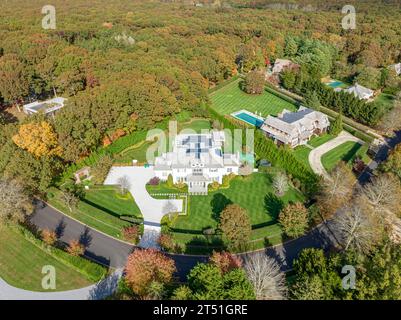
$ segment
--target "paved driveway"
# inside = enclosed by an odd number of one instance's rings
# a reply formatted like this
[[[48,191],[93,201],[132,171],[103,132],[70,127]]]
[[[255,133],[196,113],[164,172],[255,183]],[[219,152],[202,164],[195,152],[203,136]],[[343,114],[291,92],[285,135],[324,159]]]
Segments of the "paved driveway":
[[[320,158],[326,153],[333,149],[342,144],[350,141],[360,143],[362,146],[364,143],[363,141],[355,137],[348,132],[342,131],[337,137],[312,150],[309,155],[309,162],[312,169],[316,174],[321,175],[327,179],[331,179],[324,168]]]
[[[109,173],[104,183],[106,185],[119,185],[118,180],[122,177],[127,177],[130,186],[129,189],[143,215],[145,224],[158,226],[163,216],[172,208],[177,212],[183,212],[183,200],[161,200],[152,198],[146,190],[146,185],[149,180],[155,176],[152,166],[148,168],[132,166],[130,167],[113,167]]]

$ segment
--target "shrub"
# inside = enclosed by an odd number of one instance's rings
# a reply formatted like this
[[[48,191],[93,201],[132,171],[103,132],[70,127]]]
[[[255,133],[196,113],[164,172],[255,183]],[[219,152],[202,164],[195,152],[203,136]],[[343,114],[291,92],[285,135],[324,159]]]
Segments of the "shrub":
[[[67,252],[73,256],[81,256],[83,255],[85,251],[85,247],[78,241],[77,240],[74,240],[70,241],[69,245],[67,248]]]
[[[171,174],[168,176],[167,182],[167,186],[170,188],[173,188],[174,186],[173,178]]]
[[[161,234],[158,240],[159,245],[165,250],[168,251],[173,251],[175,247],[175,244],[173,238],[170,234]]]
[[[52,246],[56,243],[57,239],[57,236],[55,232],[48,229],[44,229],[43,231],[42,229],[41,235],[43,242],[44,242],[48,245]]]
[[[136,243],[138,242],[140,233],[139,228],[137,225],[131,225],[133,226],[124,227],[122,231],[123,237],[125,240],[131,242]]]
[[[160,179],[158,177],[154,177],[150,179],[148,183],[148,185],[156,186],[160,184]]]
[[[96,184],[102,184],[104,181],[113,163],[113,159],[108,155],[103,155],[99,160],[93,168],[91,173],[93,177],[93,182]]]
[[[212,256],[210,258],[210,262],[218,267],[222,273],[226,273],[236,268],[241,268],[242,264],[242,263],[241,259],[227,252],[213,252]]]

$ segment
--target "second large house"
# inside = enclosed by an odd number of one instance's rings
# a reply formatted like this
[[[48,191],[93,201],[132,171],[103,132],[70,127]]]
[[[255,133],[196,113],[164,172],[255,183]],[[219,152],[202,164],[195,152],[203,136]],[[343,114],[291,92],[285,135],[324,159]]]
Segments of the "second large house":
[[[208,191],[208,185],[214,182],[223,183],[223,176],[231,174],[237,174],[241,164],[239,152],[235,153],[223,153],[223,147],[225,140],[225,136],[224,131],[213,131],[207,134],[180,134],[176,136],[174,143],[172,152],[165,153],[155,159],[154,170],[156,176],[163,181],[167,180],[169,175],[172,175],[173,183],[184,183],[188,185],[188,192],[192,194],[206,194]]]
[[[293,147],[306,144],[312,136],[321,134],[327,131],[330,125],[327,115],[317,111],[301,106],[297,112],[291,112],[285,109],[276,117],[268,116],[261,127],[262,130],[278,144],[284,144]]]

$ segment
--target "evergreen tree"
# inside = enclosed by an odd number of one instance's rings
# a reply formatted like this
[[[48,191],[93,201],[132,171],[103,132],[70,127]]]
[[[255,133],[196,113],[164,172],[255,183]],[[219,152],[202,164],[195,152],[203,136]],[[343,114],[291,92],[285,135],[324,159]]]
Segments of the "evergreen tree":
[[[338,115],[332,123],[330,127],[330,134],[337,136],[343,129],[343,127],[342,116],[340,112]]]

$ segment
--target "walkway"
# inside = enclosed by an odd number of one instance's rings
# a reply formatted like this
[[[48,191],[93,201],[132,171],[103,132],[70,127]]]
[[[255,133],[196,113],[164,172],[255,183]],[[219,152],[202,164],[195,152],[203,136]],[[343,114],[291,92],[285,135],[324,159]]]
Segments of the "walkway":
[[[335,138],[312,150],[309,155],[309,162],[312,169],[317,175],[321,175],[327,179],[331,179],[330,178],[321,161],[322,156],[326,153],[340,145],[349,142],[355,142],[363,145],[364,141],[360,140],[349,133],[345,131],[343,131]]]
[[[17,288],[10,285],[0,278],[0,300],[99,300],[104,299],[114,293],[118,285],[118,281],[122,275],[122,269],[118,269],[115,273],[96,284],[84,288],[73,290],[57,292],[35,292]]]
[[[155,177],[155,175],[152,167],[147,168],[132,166],[130,167],[113,167],[109,173],[104,183],[106,185],[119,185],[118,180],[122,177],[127,177],[130,185],[129,190],[136,202],[144,218],[144,223],[149,225],[158,226],[163,216],[172,210],[175,212],[183,212],[183,200],[160,200],[152,198],[146,190],[146,185],[151,178]]]

